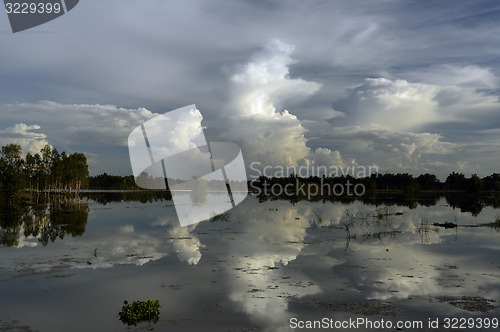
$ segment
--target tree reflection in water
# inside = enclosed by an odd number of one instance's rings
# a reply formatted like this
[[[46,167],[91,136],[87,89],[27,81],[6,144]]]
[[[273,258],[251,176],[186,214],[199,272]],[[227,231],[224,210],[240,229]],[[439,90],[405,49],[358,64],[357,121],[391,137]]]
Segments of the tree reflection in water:
[[[21,202],[0,206],[0,246],[16,247],[20,245],[21,236],[27,238],[36,237],[43,246],[55,242],[57,238],[62,239],[67,233],[74,237],[83,235],[85,231],[85,227],[87,222],[89,209],[88,204],[77,196],[67,196],[51,195],[53,196],[40,198],[36,204]]]

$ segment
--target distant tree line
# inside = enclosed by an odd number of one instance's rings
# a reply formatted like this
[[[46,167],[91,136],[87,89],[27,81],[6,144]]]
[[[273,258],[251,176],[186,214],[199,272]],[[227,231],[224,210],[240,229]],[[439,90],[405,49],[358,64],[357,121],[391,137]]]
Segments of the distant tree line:
[[[426,173],[414,178],[413,176],[407,173],[389,174],[380,174],[377,176],[373,176],[368,180],[375,183],[377,189],[392,189],[407,190],[412,187],[415,191],[422,190],[431,191],[435,190],[456,191],[462,191],[470,193],[475,193],[483,191],[500,191],[500,174],[497,173],[481,178],[475,173],[468,177],[461,173],[452,172],[447,177],[443,183],[433,174]]]
[[[500,192],[500,174],[497,173],[481,178],[476,173],[468,177],[461,173],[452,172],[443,183],[435,175],[427,173],[416,177],[407,173],[401,173],[393,174],[389,173],[381,174],[372,174],[371,176],[362,178],[356,178],[349,175],[337,177],[324,177],[312,176],[305,178],[298,177],[292,174],[288,177],[283,177],[279,178],[275,177],[271,178],[263,176],[249,182],[249,188],[262,188],[271,187],[276,184],[282,186],[289,184],[295,185],[312,184],[319,186],[333,186],[336,184],[340,184],[344,185],[348,183],[352,185],[363,184],[366,189],[366,194],[388,191],[397,191],[409,195],[415,195],[423,191],[460,191],[470,193],[476,193],[484,191],[491,191]]]
[[[98,175],[89,177],[89,188],[96,189],[105,189],[128,190],[136,190],[141,188],[136,185],[135,180],[133,175],[126,176],[112,175],[105,173]]]
[[[500,192],[500,173],[496,173],[482,178],[475,174],[468,177],[461,173],[452,172],[443,183],[435,175],[427,173],[416,177],[407,173],[401,173],[393,174],[389,173],[381,174],[373,174],[369,177],[361,178],[356,178],[351,176],[329,177],[322,177],[314,176],[303,178],[292,175],[288,177],[275,177],[271,178],[262,176],[257,179],[249,181],[249,188],[251,191],[252,185],[263,188],[265,183],[269,186],[276,184],[285,185],[290,183],[295,184],[307,183],[334,185],[337,183],[344,184],[348,181],[354,185],[360,183],[365,186],[367,193],[389,191],[398,191],[410,195],[417,194],[421,191],[461,191],[471,193],[475,193],[483,191],[493,191]],[[88,182],[88,188],[97,189],[134,190],[144,189],[137,185],[133,175],[126,176],[114,175],[104,173],[99,175],[89,177]],[[170,180],[173,182],[180,181],[181,180]]]
[[[6,197],[14,197],[20,190],[25,190],[33,192],[39,192],[49,190],[77,192],[82,188],[86,187],[88,183],[88,166],[86,156],[82,153],[65,154],[66,152],[59,153],[57,149],[53,149],[50,145],[46,145],[41,149],[39,153],[32,154],[28,152],[24,159],[21,146],[17,144],[9,144],[2,147],[0,153],[0,185],[1,190]]]
[[[105,173],[94,176],[89,176],[87,160],[84,154],[77,152],[69,155],[65,152],[60,153],[49,145],[45,145],[39,153],[33,154],[29,153],[23,158],[21,146],[17,144],[9,144],[2,147],[0,153],[0,194],[10,198],[22,190],[34,192],[40,192],[48,190],[74,192],[79,192],[81,188],[127,190],[139,190],[133,175],[126,176],[112,175]],[[332,187],[336,184],[363,184],[367,194],[388,191],[397,191],[402,192],[406,195],[416,195],[422,191],[461,191],[471,193],[486,191],[500,192],[500,174],[496,173],[482,178],[475,174],[468,177],[461,173],[452,172],[443,183],[435,175],[427,173],[416,177],[407,173],[396,173],[374,174],[364,178],[356,178],[349,175],[337,177],[326,177],[312,176],[305,178],[297,176],[293,174],[288,177],[276,177],[270,178],[262,176],[257,179],[249,181],[249,189],[275,185],[302,184],[328,185]]]

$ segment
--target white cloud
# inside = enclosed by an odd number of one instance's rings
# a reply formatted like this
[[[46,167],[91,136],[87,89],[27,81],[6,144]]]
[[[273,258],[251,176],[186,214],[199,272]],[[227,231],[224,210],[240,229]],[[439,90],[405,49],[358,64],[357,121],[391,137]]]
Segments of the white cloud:
[[[311,210],[299,210],[285,201],[277,201],[270,204],[242,204],[231,212],[231,219],[246,221],[236,225],[238,232],[238,241],[229,241],[227,250],[232,256],[228,261],[228,270],[233,274],[228,285],[228,297],[234,303],[235,307],[249,315],[252,320],[261,326],[263,331],[289,331],[288,322],[293,315],[288,308],[289,298],[306,296],[316,294],[322,290],[305,275],[283,267],[296,260],[306,246],[305,241]],[[278,288],[276,280],[281,280]],[[298,282],[303,287],[297,287]],[[290,278],[289,282],[284,280]]]
[[[192,232],[197,226],[196,224],[184,227],[180,227],[177,223],[169,229],[168,233],[172,240],[170,240],[173,244],[174,249],[180,261],[185,262],[191,265],[197,265],[201,258],[201,254],[200,249],[202,245],[200,241]]]
[[[46,139],[46,135],[36,130],[40,130],[40,126],[36,124],[32,125],[27,125],[23,123],[18,123],[13,126],[0,131],[0,147],[12,143],[19,144],[22,148],[23,154],[30,153],[34,154],[39,152],[48,142]]]
[[[480,123],[484,126],[488,126],[486,119],[496,114],[500,106],[498,98],[468,86],[454,85],[439,85],[428,83],[415,83],[404,80],[392,80],[384,78],[366,78],[363,84],[354,88],[348,97],[335,103],[337,110],[346,114],[346,122],[366,128],[381,128],[393,131],[421,132],[432,125],[444,125],[452,123]],[[334,118],[331,123],[338,121]]]
[[[113,229],[113,228],[101,229],[98,234],[93,235],[85,241],[81,241],[77,238],[68,236],[64,239],[64,248],[70,248],[79,247],[78,251],[72,253],[72,259],[68,260],[66,256],[59,251],[50,251],[45,259],[33,261],[26,257],[15,255],[10,258],[14,263],[8,265],[14,266],[18,264],[23,267],[38,272],[49,271],[55,267],[86,268],[96,269],[99,268],[111,268],[118,265],[129,264],[141,266],[149,262],[158,260],[168,255],[170,250],[165,244],[165,239],[141,232],[135,230],[133,225],[123,225]],[[38,237],[25,237],[21,229],[19,247],[36,247],[41,245]]]
[[[15,122],[26,122],[28,118],[31,123],[36,123],[39,128],[47,132],[47,139],[54,145],[68,146],[81,144],[112,145],[126,146],[128,133],[143,121],[152,118],[155,114],[144,108],[130,109],[121,108],[113,105],[85,104],[65,104],[49,101],[40,101],[35,103],[20,103],[0,105],[0,113],[4,121]]]
[[[364,128],[357,126],[333,127],[324,135],[327,139],[320,142],[325,145],[329,141],[333,141],[341,152],[345,155],[356,157],[356,164],[363,165],[377,165],[380,172],[406,172],[418,174],[428,172],[449,172],[450,163],[446,163],[438,167],[433,162],[441,159],[445,160],[451,156],[457,156],[464,150],[463,145],[446,141],[441,135],[429,133],[396,132],[378,128]]]
[[[315,155],[307,145],[307,140],[304,135],[306,130],[297,117],[284,108],[284,105],[292,106],[298,105],[318,91],[322,85],[317,83],[290,77],[290,66],[297,62],[290,56],[296,47],[273,39],[260,52],[256,53],[248,63],[239,67],[239,70],[230,77],[230,105],[228,113],[229,119],[222,128],[228,130],[220,136],[238,142],[244,151],[247,163],[259,162],[263,165],[278,166],[294,166],[307,160],[316,159],[319,163],[330,162],[343,162],[338,151],[333,152],[327,149],[318,150],[319,155]],[[330,114],[337,114],[333,110]]]
[[[393,80],[385,78],[365,79],[364,83],[353,89],[348,97],[338,100],[334,105],[336,110],[344,112],[347,116],[329,120],[331,128],[321,127],[322,134],[315,142],[316,146],[320,144],[327,146],[334,144],[344,157],[356,158],[360,163],[381,165],[383,171],[397,172],[404,171],[416,174],[432,172],[442,176],[454,170],[485,174],[492,173],[491,158],[486,155],[478,156],[477,149],[500,152],[495,140],[487,130],[498,127],[497,113],[500,105],[497,97],[488,94],[473,87],[491,87],[497,80],[488,69],[475,66],[458,67],[450,66],[442,66],[440,71],[448,71],[448,77],[443,77],[442,82],[426,83],[415,83],[404,80]],[[469,72],[476,73],[471,78],[461,77]],[[420,77],[429,77],[425,73]],[[438,85],[446,83],[455,85]]]
[[[343,166],[345,165],[344,161],[341,156],[339,151],[333,151],[329,149],[325,148],[319,148],[314,151],[314,157],[313,161],[315,166],[327,166],[327,167],[332,165]]]
[[[9,143],[19,143],[25,152],[37,152],[47,143],[61,150],[71,153],[76,152],[84,152],[98,162],[90,165],[92,173],[105,172],[131,174],[128,155],[126,152],[127,138],[131,131],[142,122],[148,120],[157,115],[144,108],[126,109],[111,105],[63,104],[50,101],[42,101],[34,103],[20,103],[0,105],[0,115],[4,123],[10,123],[10,127],[0,132],[0,141],[2,145]],[[117,148],[121,148],[123,152],[119,154],[115,153]]]
[[[273,39],[265,46],[263,50],[255,54],[250,62],[242,66],[239,71],[231,77],[232,99],[231,105],[240,116],[245,116],[260,117],[270,119],[274,119],[279,118],[279,110],[277,113],[277,108],[282,109],[285,104],[292,105],[297,102],[309,97],[319,90],[320,84],[303,80],[299,78],[291,78],[289,72],[289,66],[297,62],[291,56],[296,46],[287,44],[275,39]]]
[[[351,122],[363,127],[381,128],[398,131],[407,131],[438,120],[436,96],[439,91],[437,87],[424,84],[409,83],[403,80],[397,80],[393,81],[383,78],[367,78],[363,84],[354,89],[348,104],[344,109],[338,109],[347,114]]]

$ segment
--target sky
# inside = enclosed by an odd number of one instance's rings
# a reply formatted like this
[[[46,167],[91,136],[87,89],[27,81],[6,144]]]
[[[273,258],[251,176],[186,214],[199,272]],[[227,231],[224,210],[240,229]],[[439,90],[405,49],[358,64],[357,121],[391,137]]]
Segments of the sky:
[[[127,137],[135,127],[157,115],[195,103],[202,115],[206,139],[210,141],[231,141],[241,146],[246,164],[257,163],[262,166],[308,166],[367,167],[375,164],[381,172],[435,173],[442,180],[453,171],[484,176],[499,171],[500,147],[499,57],[500,5],[495,1],[294,1],[222,1],[107,0],[103,1],[81,1],[72,11],[53,21],[23,32],[12,34],[6,14],[0,16],[0,145],[16,142],[27,152],[37,152],[47,142],[60,151],[86,153],[91,173],[132,174],[127,145]]]

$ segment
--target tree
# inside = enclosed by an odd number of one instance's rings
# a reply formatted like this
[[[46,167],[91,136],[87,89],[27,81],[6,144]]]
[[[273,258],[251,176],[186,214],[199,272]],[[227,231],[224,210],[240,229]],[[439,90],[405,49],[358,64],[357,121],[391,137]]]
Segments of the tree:
[[[25,164],[24,171],[25,177],[27,181],[28,187],[28,188],[31,192],[33,189],[34,182],[36,178],[36,160],[34,156],[30,153],[28,152],[25,159]]]
[[[432,190],[439,189],[441,183],[440,182],[436,176],[436,175],[428,173],[424,174],[422,174],[416,179],[421,189],[428,190]]]
[[[20,146],[16,144],[10,144],[1,148],[0,155],[0,178],[1,190],[6,193],[8,197],[13,197],[20,189],[37,190],[55,189],[60,190],[64,188],[70,191],[74,190],[79,191],[82,187],[87,185],[89,177],[87,159],[83,153],[74,153],[68,156],[65,152],[59,153],[57,149],[52,149],[50,145],[46,145],[41,149],[40,154],[35,154],[27,153],[25,161],[22,157],[22,150]]]
[[[35,180],[36,188],[37,191],[44,188],[44,183],[43,185],[44,179],[44,173],[41,156],[37,153],[34,156],[34,176]]]
[[[495,173],[482,179],[484,186],[484,190],[491,191],[500,191],[500,175],[499,173]]]
[[[41,158],[41,185],[42,189],[46,189],[50,187],[50,174],[52,167],[52,150],[51,145],[47,144],[40,150]]]
[[[24,161],[22,157],[22,149],[20,145],[16,144],[9,144],[2,147],[0,154],[0,179],[1,187],[6,194],[9,200],[18,193],[18,191],[22,189],[23,183],[23,169]]]
[[[70,190],[74,189],[78,192],[81,188],[83,186],[87,184],[89,174],[88,171],[88,166],[86,156],[82,153],[74,153],[68,156],[67,161],[67,184]]]
[[[447,189],[454,190],[462,190],[465,188],[466,178],[462,173],[458,173],[452,172],[447,178],[445,182],[445,186]]]
[[[465,181],[465,191],[469,192],[470,193],[475,193],[480,192],[483,188],[483,183],[481,179],[477,174],[473,174],[472,176]]]
[[[61,190],[62,188],[62,179],[63,171],[62,158],[57,149],[53,148],[51,155],[50,181],[52,189]]]

